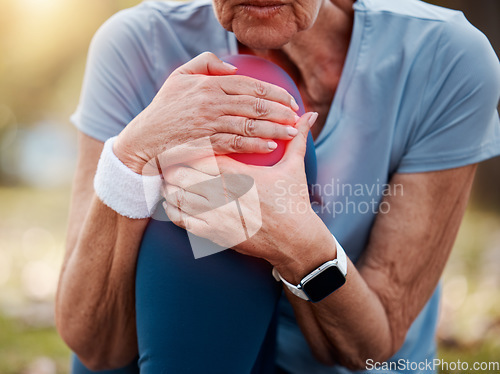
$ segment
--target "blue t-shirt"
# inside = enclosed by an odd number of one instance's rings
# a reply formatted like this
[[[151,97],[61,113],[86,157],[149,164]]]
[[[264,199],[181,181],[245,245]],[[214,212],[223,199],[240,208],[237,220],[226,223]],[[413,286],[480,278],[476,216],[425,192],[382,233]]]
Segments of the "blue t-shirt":
[[[387,210],[380,202],[393,173],[414,173],[454,168],[482,161],[500,154],[500,125],[496,108],[500,97],[500,68],[498,59],[485,36],[471,25],[460,12],[437,7],[417,0],[359,0],[354,4],[355,22],[345,66],[325,125],[315,142],[318,162],[318,183],[315,187],[314,209],[342,244],[351,260],[355,262],[364,250],[378,209]],[[146,2],[117,14],[105,23],[96,34],[91,45],[80,103],[71,121],[85,134],[102,141],[117,134],[149,104],[173,69],[205,51],[210,51],[219,56],[238,53],[235,35],[223,29],[216,19],[210,1],[192,3]],[[293,374],[325,374],[348,372],[345,368],[324,366],[315,360],[294,318],[290,303],[283,297],[278,332],[278,364]],[[435,339],[439,299],[439,287],[408,331],[404,345],[391,361],[402,359],[417,363],[433,359],[436,350]],[[428,370],[405,370],[399,365],[399,371],[424,372]],[[388,193],[405,193],[396,189]]]

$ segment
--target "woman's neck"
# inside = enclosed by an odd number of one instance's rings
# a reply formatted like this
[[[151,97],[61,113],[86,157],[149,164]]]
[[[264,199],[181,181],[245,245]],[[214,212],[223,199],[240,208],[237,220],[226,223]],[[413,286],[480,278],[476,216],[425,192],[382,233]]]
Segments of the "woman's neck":
[[[240,45],[240,53],[249,53],[265,58],[279,65],[293,78],[299,89],[307,111],[318,111],[320,116],[317,122],[319,126],[313,131],[313,135],[317,135],[325,121],[341,75],[352,32],[354,16],[353,0],[326,0],[320,9],[316,22],[310,29],[300,32],[287,44],[280,49],[270,50],[252,50]]]

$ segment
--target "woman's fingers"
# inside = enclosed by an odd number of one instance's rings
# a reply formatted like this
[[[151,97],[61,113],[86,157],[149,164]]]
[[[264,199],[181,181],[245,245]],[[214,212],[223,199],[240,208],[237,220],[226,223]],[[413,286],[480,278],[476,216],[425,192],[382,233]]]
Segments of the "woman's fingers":
[[[289,161],[287,160],[296,160],[299,162],[304,162],[304,158],[306,151],[307,145],[307,141],[308,133],[310,129],[314,124],[318,117],[318,112],[308,112],[301,117],[297,124],[298,134],[293,140],[289,142],[286,148],[285,153],[279,163],[284,163]]]
[[[181,210],[185,213],[191,216],[196,216],[207,211],[214,209],[215,208],[211,206],[214,204],[205,198],[199,195],[178,187],[177,186],[167,185],[164,190],[164,197],[166,202],[172,206],[176,207]]]
[[[166,184],[163,190],[163,195],[168,203],[181,209],[190,215],[195,216],[210,210],[219,208],[231,201],[244,195],[251,189],[254,184],[254,180],[251,176],[239,173],[235,174],[227,173],[223,175],[213,176],[199,170],[190,167],[180,166],[170,167],[165,173],[164,177]],[[200,163],[199,167],[204,168]]]
[[[216,154],[241,153],[268,153],[277,148],[277,143],[272,140],[258,138],[256,137],[247,137],[240,135],[235,135],[224,133],[216,133],[210,137],[213,149]]]
[[[208,227],[207,222],[201,218],[190,215],[177,207],[177,206],[164,202],[163,205],[165,212],[171,221],[176,225],[198,235],[202,234],[204,228]]]
[[[293,96],[284,89],[278,86],[253,78],[242,76],[236,76],[226,77],[222,76],[217,78],[221,89],[228,95],[245,95],[263,99],[279,103],[288,107],[295,111],[299,109],[299,108]]]
[[[178,165],[167,168],[163,173],[164,181],[169,185],[178,187],[185,190],[189,190],[190,192],[205,196],[206,194],[205,190],[213,186],[210,184],[215,177],[214,176],[199,170],[186,166]]]
[[[299,117],[291,108],[282,104],[264,99],[246,95],[229,95],[226,100],[220,103],[219,108],[218,108],[223,114],[235,116],[239,116],[254,119],[265,120],[292,126],[296,123]]]
[[[223,116],[218,119],[217,124],[217,131],[221,133],[225,133],[266,139],[279,139],[288,140],[293,138],[298,132],[293,126],[279,124],[271,121],[253,119],[244,117],[232,116]]]
[[[295,101],[287,91],[277,86],[248,77],[235,75],[236,70],[210,53],[204,53],[178,68],[166,81],[152,102],[140,115],[135,118],[133,126],[127,126],[115,144],[115,151],[123,156],[119,159],[126,160],[136,172],[140,172],[149,160],[157,158],[163,167],[215,154],[244,153],[269,153],[278,147],[275,140],[292,140],[297,133],[295,124],[299,117],[295,113],[298,107]],[[192,147],[190,142],[207,140],[208,146]]]
[[[214,54],[210,52],[204,52],[194,58],[178,68],[171,75],[184,74],[192,74],[215,75],[227,75],[236,74],[237,68],[229,64],[222,61]]]
[[[169,203],[184,209],[183,206],[192,206],[191,215],[199,214],[208,210],[214,209],[225,204],[229,201],[229,196],[223,179],[220,175],[216,176],[211,175],[197,169],[185,166],[175,166],[167,169],[164,175],[166,186],[164,190],[164,196]]]

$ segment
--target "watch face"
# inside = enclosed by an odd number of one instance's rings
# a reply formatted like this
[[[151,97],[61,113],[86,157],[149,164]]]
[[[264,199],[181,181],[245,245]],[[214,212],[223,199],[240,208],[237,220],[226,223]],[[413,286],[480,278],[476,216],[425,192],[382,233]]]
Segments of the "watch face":
[[[302,288],[312,302],[317,302],[329,295],[343,285],[346,281],[344,276],[339,269],[335,266],[330,266],[315,276],[311,279],[302,284]]]

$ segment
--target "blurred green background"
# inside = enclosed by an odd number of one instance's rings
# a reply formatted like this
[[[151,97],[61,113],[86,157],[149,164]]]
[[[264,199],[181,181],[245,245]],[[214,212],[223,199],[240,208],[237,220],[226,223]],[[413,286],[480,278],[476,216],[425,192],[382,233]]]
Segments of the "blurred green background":
[[[78,101],[88,45],[93,34],[102,22],[118,10],[138,4],[139,0],[0,0],[0,374],[42,374],[69,373],[69,351],[55,332],[53,318],[53,303],[59,268],[62,260],[71,181],[76,154],[75,131],[68,119]],[[444,292],[439,331],[440,357],[448,361],[500,361],[500,158],[481,164],[474,188],[474,193],[444,276],[443,287]],[[486,33],[498,54],[500,45],[500,0],[449,0],[434,2],[445,6],[463,10],[471,22]]]

